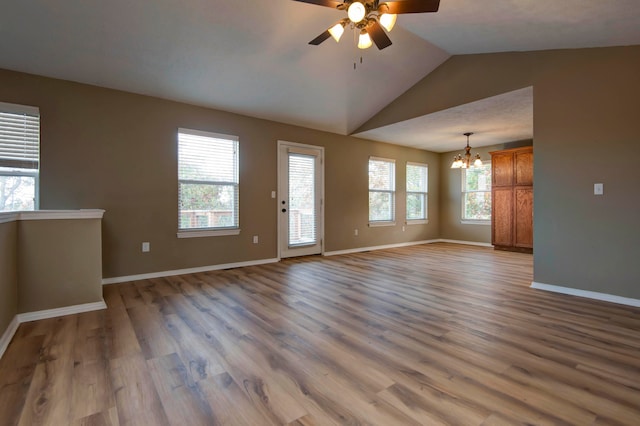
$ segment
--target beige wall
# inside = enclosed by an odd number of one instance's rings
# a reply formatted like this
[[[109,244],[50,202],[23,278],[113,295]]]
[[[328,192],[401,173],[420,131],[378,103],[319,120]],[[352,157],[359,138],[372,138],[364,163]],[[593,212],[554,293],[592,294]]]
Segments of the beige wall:
[[[467,102],[530,86],[534,87],[534,198],[534,278],[537,282],[640,299],[640,280],[635,266],[640,256],[640,238],[638,188],[640,169],[635,164],[640,156],[640,147],[637,124],[640,108],[640,46],[626,47],[454,56],[369,121],[361,130],[404,120]],[[604,196],[593,196],[593,183],[604,183]]]
[[[436,238],[439,232],[437,207],[439,166],[437,155],[423,151],[332,134],[134,94],[0,70],[0,101],[37,106],[41,113],[41,158],[40,207],[44,209],[102,208],[106,210],[103,223],[103,276],[107,278],[277,257],[277,205],[270,192],[277,189],[277,141],[282,140],[325,147],[325,213],[325,249],[329,251]],[[176,132],[179,127],[236,135],[240,137],[240,236],[177,239],[177,171]],[[406,160],[425,162],[430,164],[430,224],[412,226],[402,233],[402,221],[392,228],[368,228],[367,162],[370,155],[395,158],[400,166]],[[143,241],[151,242],[151,252],[142,254],[140,246]],[[397,180],[402,183],[404,167],[398,167]],[[399,191],[397,203],[403,207],[404,194]],[[252,235],[259,235],[260,244],[252,244]],[[355,227],[361,232],[357,238],[352,235]],[[396,211],[400,219],[404,207]]]
[[[438,208],[440,157],[426,152],[365,141],[142,96],[0,70],[0,101],[39,106],[42,117],[41,208],[104,208],[103,276],[110,277],[276,257],[276,206],[269,193],[276,188],[276,140],[284,140],[326,147],[326,251],[441,237]],[[543,283],[640,298],[640,283],[633,265],[640,258],[637,191],[640,169],[634,165],[640,154],[637,123],[640,99],[640,46],[627,47],[454,56],[364,125],[362,130],[408,119],[520,88],[534,86],[535,201],[534,220],[534,280]],[[175,134],[178,127],[239,135],[241,146],[241,236],[177,240],[175,235],[177,218],[176,147]],[[394,228],[366,229],[366,163],[369,155],[430,163],[430,223],[401,233],[401,222]],[[604,182],[605,196],[593,197],[593,183]],[[151,241],[151,253],[143,254],[140,250],[141,241]],[[251,235],[260,235],[260,245],[251,244]],[[352,237],[355,226],[362,230],[361,237]],[[405,202],[399,192],[398,206]]]
[[[438,238],[439,156],[434,153],[409,149],[399,146],[360,140],[353,138],[343,146],[326,152],[327,216],[327,251],[339,250]],[[396,226],[386,227],[368,227],[368,166],[369,156],[396,159]],[[429,166],[428,192],[428,209],[429,225],[409,225],[402,231],[406,215],[406,200],[405,195],[406,161],[425,163]],[[358,236],[354,236],[354,229],[358,229]]]
[[[461,180],[462,174],[461,169],[450,169],[454,156],[464,152],[464,144],[462,144],[459,150],[440,154],[440,183],[441,187],[439,204],[441,213],[440,226],[440,238],[453,240],[483,243],[491,244],[491,224],[476,224],[462,223],[462,184]],[[490,163],[491,159],[490,152],[523,146],[532,145],[532,141],[519,141],[506,144],[500,144],[472,149],[472,155],[479,154],[484,162]]]
[[[18,222],[18,312],[22,313],[39,311],[102,301],[101,240],[101,219],[72,220],[27,220]]]
[[[640,256],[640,189],[640,168],[637,163],[640,153],[640,136],[638,125],[640,114],[640,47],[624,49],[599,49],[579,57],[572,64],[561,64],[554,73],[541,76],[538,85],[534,87],[535,174],[534,195],[535,199],[534,240],[535,281],[640,299],[640,278],[636,267]],[[604,183],[604,196],[593,195],[593,183]]]
[[[0,337],[1,337],[17,313],[18,301],[17,260],[17,226],[16,222],[9,222],[7,223],[0,223]]]

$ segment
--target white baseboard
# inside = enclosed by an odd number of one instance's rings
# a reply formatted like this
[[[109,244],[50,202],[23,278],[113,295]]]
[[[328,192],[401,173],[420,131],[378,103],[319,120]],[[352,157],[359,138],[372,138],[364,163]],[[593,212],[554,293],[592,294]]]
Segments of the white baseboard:
[[[68,315],[81,313],[104,309],[108,308],[103,299],[102,301],[71,306],[46,310],[18,314],[17,319],[20,324],[23,323],[38,320],[51,318]]]
[[[329,256],[355,253],[378,250],[411,246],[416,245],[438,243],[448,243],[489,247],[493,247],[493,245],[489,243],[456,240],[442,239],[434,239],[432,240],[426,240],[393,244],[365,247],[325,252],[323,256]]]
[[[106,285],[141,280],[188,274],[243,267],[260,265],[279,262],[280,258],[271,258],[251,261],[240,262],[174,270],[162,271],[158,272],[117,277],[107,278],[102,278],[102,285]],[[416,245],[444,242],[460,244],[473,245],[492,247],[492,245],[488,243],[471,242],[454,240],[435,239],[431,240],[425,240],[366,247],[362,247],[350,249],[324,252],[323,256],[329,256],[362,252],[385,249],[411,246]]]
[[[535,282],[531,282],[531,288],[547,291],[576,296],[609,302],[636,307],[640,307],[640,300],[636,299],[603,293],[558,286]]]
[[[350,249],[324,252],[323,256],[330,256],[348,254],[370,251],[386,249],[393,248],[405,247],[409,246],[427,244],[437,242],[440,240],[421,240],[423,241],[418,241],[399,243],[367,247],[362,247]]]
[[[478,242],[468,241],[458,240],[444,239],[440,239],[436,242],[451,243],[456,244],[469,245],[487,247],[492,247],[494,246],[490,243]]]
[[[158,278],[179,275],[196,273],[227,269],[259,265],[278,262],[281,259],[275,258],[270,259],[262,259],[258,260],[232,263],[206,266],[200,267],[165,271],[127,276],[108,278],[102,280],[102,285],[106,285],[140,280]]]
[[[17,314],[12,320],[8,327],[0,339],[0,357],[1,359],[18,328],[19,324]]]

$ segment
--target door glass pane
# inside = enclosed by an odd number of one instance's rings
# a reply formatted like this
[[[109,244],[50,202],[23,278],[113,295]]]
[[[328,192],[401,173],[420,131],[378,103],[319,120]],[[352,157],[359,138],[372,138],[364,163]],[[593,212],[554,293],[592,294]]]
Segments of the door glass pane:
[[[316,232],[316,223],[315,184],[314,180],[315,174],[315,157],[307,155],[289,153],[289,173],[288,177],[289,189],[289,239],[288,243],[290,247],[293,246],[315,244],[317,239]]]

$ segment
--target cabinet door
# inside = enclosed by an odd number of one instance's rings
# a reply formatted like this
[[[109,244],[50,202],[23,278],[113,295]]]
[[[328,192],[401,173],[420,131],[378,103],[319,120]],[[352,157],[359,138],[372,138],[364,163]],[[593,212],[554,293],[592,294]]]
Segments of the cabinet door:
[[[493,186],[511,186],[513,181],[513,153],[507,153],[505,154],[494,154],[492,157],[492,182]]]
[[[515,203],[514,244],[516,247],[529,248],[533,248],[533,190],[530,186],[526,188],[515,188]]]
[[[533,185],[533,151],[527,151],[523,152],[515,152],[515,162],[516,166],[515,171],[515,185]]]
[[[513,246],[513,241],[513,191],[511,187],[505,188],[498,188],[494,187],[492,194],[492,244],[499,246]]]

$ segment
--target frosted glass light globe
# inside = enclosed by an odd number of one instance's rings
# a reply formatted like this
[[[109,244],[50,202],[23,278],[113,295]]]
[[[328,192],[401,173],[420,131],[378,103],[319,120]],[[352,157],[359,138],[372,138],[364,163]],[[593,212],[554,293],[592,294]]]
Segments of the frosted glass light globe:
[[[348,9],[348,16],[351,22],[357,23],[363,20],[366,14],[366,9],[364,5],[360,2],[355,1],[351,4]]]

